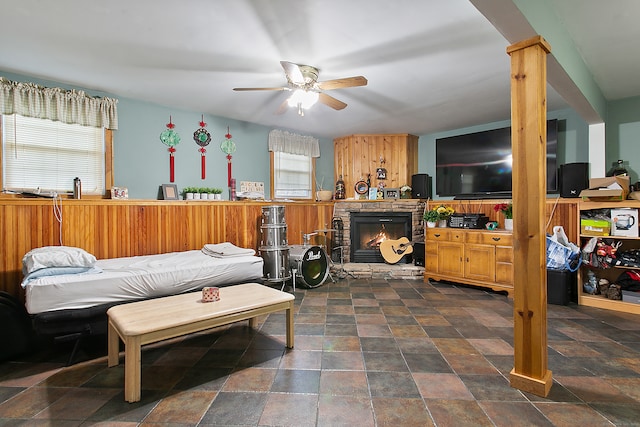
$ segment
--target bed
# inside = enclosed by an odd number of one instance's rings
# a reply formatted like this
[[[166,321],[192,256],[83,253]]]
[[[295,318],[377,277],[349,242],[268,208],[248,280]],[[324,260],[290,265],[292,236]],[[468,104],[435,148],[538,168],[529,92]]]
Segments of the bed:
[[[61,246],[38,248],[31,251],[23,257],[23,280],[22,285],[25,290],[25,306],[32,319],[35,332],[39,335],[53,336],[62,339],[78,339],[85,335],[106,334],[107,328],[106,309],[118,304],[200,290],[205,286],[223,286],[251,282],[262,282],[263,270],[263,259],[255,255],[255,250],[236,247],[229,242],[215,245],[205,245],[202,249],[153,255],[96,260],[94,256],[79,248]]]

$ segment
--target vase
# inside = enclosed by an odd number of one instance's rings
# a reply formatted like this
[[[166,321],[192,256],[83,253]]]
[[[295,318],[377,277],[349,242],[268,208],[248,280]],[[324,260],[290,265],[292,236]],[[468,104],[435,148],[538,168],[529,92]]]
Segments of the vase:
[[[443,220],[439,220],[438,223],[438,227],[442,228],[446,228],[447,226],[447,220],[445,219]]]
[[[193,200],[194,196],[194,194],[189,192],[185,194],[185,199],[188,200]]]
[[[437,224],[435,221],[427,221],[427,227],[430,228],[435,228]]]
[[[505,218],[505,229],[508,230],[513,230],[513,219],[509,218]]]

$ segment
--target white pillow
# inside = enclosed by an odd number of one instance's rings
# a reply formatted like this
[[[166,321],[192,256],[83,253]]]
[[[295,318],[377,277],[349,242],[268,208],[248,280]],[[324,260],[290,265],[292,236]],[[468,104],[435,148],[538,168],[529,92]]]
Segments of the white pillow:
[[[93,267],[96,261],[95,256],[80,248],[64,246],[48,246],[33,249],[23,256],[23,275],[26,276],[31,273],[42,268],[61,267]]]

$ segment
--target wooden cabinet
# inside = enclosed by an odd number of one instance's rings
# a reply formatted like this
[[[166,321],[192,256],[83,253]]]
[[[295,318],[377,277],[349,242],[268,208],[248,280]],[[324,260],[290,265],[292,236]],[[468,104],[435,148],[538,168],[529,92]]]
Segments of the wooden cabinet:
[[[367,180],[367,174],[371,174],[371,187],[376,186],[382,181],[387,188],[399,188],[404,185],[411,185],[412,175],[418,173],[418,136],[406,134],[391,134],[371,135],[357,134],[334,139],[334,182],[342,175],[346,188],[346,198],[355,197],[354,185],[360,180]],[[386,179],[377,179],[376,170],[381,167],[386,169]]]
[[[614,283],[625,270],[633,270],[640,271],[640,268],[628,267],[618,267],[614,266],[606,269],[593,269],[589,267],[583,266],[578,270],[577,279],[577,284],[578,304],[588,306],[636,314],[640,314],[640,304],[635,303],[609,299],[602,295],[592,295],[583,291],[583,284],[588,281],[588,271],[590,270],[594,272],[597,279],[606,278],[610,283]],[[579,202],[579,215],[596,210],[604,210],[629,208],[638,209],[640,212],[640,201],[626,200],[627,201],[609,202]],[[627,251],[631,251],[640,249],[640,238],[636,237],[610,236],[601,236],[607,241],[621,242],[621,246],[617,249],[619,254]],[[583,234],[579,234],[579,244],[581,248],[594,236]]]
[[[425,279],[444,280],[490,288],[497,291],[506,291],[510,293],[513,291],[513,240],[511,232],[446,228],[427,228],[425,234]]]

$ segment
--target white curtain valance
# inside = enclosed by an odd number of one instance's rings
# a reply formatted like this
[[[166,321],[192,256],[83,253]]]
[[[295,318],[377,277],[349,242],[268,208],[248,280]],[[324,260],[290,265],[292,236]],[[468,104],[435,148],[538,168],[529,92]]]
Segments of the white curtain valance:
[[[292,154],[303,155],[311,157],[319,157],[320,155],[318,139],[314,137],[295,134],[286,131],[278,130],[272,130],[269,134],[269,151],[282,152]]]
[[[104,97],[92,97],[79,90],[67,90],[60,88],[49,88],[28,82],[14,82],[0,76],[0,114],[18,114],[24,116],[58,121],[69,124],[79,124],[85,126],[102,127],[114,130],[118,128],[117,109],[117,99]]]

